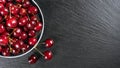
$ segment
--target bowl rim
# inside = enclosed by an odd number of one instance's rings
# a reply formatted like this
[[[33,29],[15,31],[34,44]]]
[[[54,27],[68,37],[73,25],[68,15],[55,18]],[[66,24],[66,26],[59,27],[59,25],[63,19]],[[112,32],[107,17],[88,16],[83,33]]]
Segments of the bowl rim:
[[[0,55],[1,58],[16,58],[21,57],[29,53],[33,50],[35,49],[33,48],[36,48],[40,41],[43,35],[44,31],[44,16],[41,9],[37,3],[36,4],[35,0],[32,0],[33,3],[37,6],[42,18],[42,26],[43,24],[42,28],[41,33],[37,42],[34,46],[34,47],[31,48],[31,49],[24,53],[16,56],[4,56]]]

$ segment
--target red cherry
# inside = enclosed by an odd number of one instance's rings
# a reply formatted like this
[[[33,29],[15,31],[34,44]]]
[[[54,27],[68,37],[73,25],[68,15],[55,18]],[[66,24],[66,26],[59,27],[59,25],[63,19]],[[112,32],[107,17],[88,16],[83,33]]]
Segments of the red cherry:
[[[37,19],[38,21],[37,16],[34,15],[29,18],[33,21],[37,21]]]
[[[21,49],[21,46],[19,42],[15,42],[12,46],[14,46],[14,48],[19,49]]]
[[[28,59],[29,64],[33,64],[37,62],[38,59],[36,55],[32,54],[34,55],[31,55]]]
[[[12,54],[17,55],[20,53],[20,49],[12,48]]]
[[[13,34],[15,37],[19,37],[21,35],[22,31],[22,29],[20,28],[15,28],[14,32],[13,33]]]
[[[6,2],[6,0],[0,0],[0,3],[5,4]]]
[[[30,30],[34,29],[34,27],[31,23],[27,23],[26,26],[26,28]]]
[[[28,8],[31,4],[29,0],[25,0],[23,3],[23,7],[26,8]]]
[[[1,9],[0,13],[3,17],[4,16],[8,15],[8,9],[6,8],[2,9]]]
[[[45,42],[45,47],[49,48],[53,46],[54,42],[54,40],[52,39],[46,39]]]
[[[29,44],[29,45],[33,46],[37,43],[37,39],[35,38],[29,38],[28,42]]]
[[[3,24],[0,24],[0,33],[1,33],[5,32],[5,28]]]
[[[16,0],[17,3],[22,3],[23,0]]]
[[[26,9],[22,8],[21,7],[19,14],[23,16],[27,14],[27,13]]]
[[[23,40],[27,39],[28,36],[26,32],[22,32],[20,36],[19,35],[19,39]]]
[[[19,10],[19,8],[15,5],[13,5],[9,8],[11,9],[11,13],[14,15],[18,14]]]
[[[31,14],[37,14],[38,12],[38,11],[37,7],[33,6],[30,6],[28,9],[28,13]]]
[[[22,26],[26,25],[28,21],[26,16],[24,17],[23,17],[18,20],[18,24],[21,26]]]
[[[29,50],[29,45],[25,44],[23,44],[21,48],[23,49],[21,50],[25,52]]]
[[[13,28],[17,26],[17,22],[16,18],[12,17],[12,18],[6,21],[6,25],[11,28]]]
[[[9,2],[7,3],[6,4],[7,9],[8,8],[14,5],[12,4],[14,3]]]
[[[10,35],[9,32],[5,31],[1,34],[4,35],[9,36]]]
[[[2,55],[5,56],[10,56],[10,52],[8,46],[7,48],[3,48],[2,51]]]
[[[47,60],[51,60],[53,56],[52,52],[47,50],[48,51],[46,51],[42,54],[44,54],[44,59]]]
[[[7,2],[13,2],[13,0],[7,0]]]
[[[30,23],[33,27],[37,24],[36,21],[31,20]]]
[[[36,34],[34,30],[30,30],[28,33],[28,34],[30,37],[34,37]]]
[[[4,6],[1,2],[0,4],[0,10],[5,8],[4,7]]]
[[[37,22],[37,24],[34,28],[35,31],[40,31],[42,28],[42,23],[41,22]]]
[[[0,38],[0,45],[5,46],[7,46],[9,40],[7,36],[5,35],[1,35]]]

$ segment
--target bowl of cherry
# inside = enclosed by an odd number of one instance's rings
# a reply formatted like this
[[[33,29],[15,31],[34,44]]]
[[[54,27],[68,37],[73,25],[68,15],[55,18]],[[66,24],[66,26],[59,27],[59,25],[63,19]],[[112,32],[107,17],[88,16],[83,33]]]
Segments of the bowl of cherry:
[[[43,52],[42,52],[36,47],[41,45],[44,46],[46,48],[50,48],[52,47],[54,43],[53,39],[49,38],[44,41],[45,42],[40,43],[44,30],[44,18],[41,10],[37,3],[33,0],[0,0],[0,57],[3,58],[16,58],[21,57],[27,54],[33,50],[35,50],[46,60],[51,60],[53,56],[53,55],[52,51],[46,50]],[[31,64],[33,64],[37,62],[37,60],[41,57],[39,57],[34,54],[33,54],[29,57],[28,58],[28,62]]]

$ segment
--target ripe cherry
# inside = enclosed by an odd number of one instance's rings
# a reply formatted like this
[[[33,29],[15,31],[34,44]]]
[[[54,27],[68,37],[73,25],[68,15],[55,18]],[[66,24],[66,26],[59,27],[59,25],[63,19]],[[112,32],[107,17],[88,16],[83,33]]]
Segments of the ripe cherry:
[[[37,24],[34,28],[35,31],[40,31],[42,28],[42,23],[41,22],[37,22]]]
[[[35,38],[29,38],[28,42],[30,46],[34,46],[37,42],[37,39]]]
[[[26,32],[22,32],[20,36],[19,35],[19,39],[23,40],[27,39],[28,36]]]
[[[2,49],[2,55],[5,56],[10,56],[10,51],[8,50],[11,50],[7,47],[6,47]]]
[[[37,62],[38,59],[36,55],[32,54],[34,55],[31,55],[28,59],[29,64],[33,64]]]
[[[22,31],[22,29],[20,28],[15,28],[13,34],[15,37],[19,37],[21,35]]]
[[[0,3],[5,4],[6,2],[6,0],[0,0]]]
[[[22,8],[20,8],[20,10],[19,14],[23,16],[27,14],[27,13],[26,9]]]
[[[0,10],[5,8],[4,7],[4,6],[1,2],[0,4]]]
[[[12,46],[14,46],[14,48],[19,49],[21,49],[21,46],[19,42],[15,42]]]
[[[19,9],[16,5],[12,5],[10,8],[12,14],[14,15],[18,14],[19,10]]]
[[[5,32],[5,28],[3,24],[0,24],[0,33],[1,33]]]
[[[21,48],[23,52],[25,52],[29,50],[29,45],[25,44],[23,44]]]
[[[4,16],[8,15],[8,9],[6,8],[2,9],[1,9],[0,13],[3,17]]]
[[[38,11],[37,7],[33,6],[30,6],[28,9],[28,13],[31,14],[37,14],[38,12]]]
[[[11,28],[13,28],[17,26],[17,21],[15,17],[12,17],[12,18],[6,21],[6,25]]]
[[[30,30],[34,29],[34,27],[30,22],[26,24],[26,28]]]
[[[29,0],[25,0],[23,3],[23,7],[26,8],[28,8],[31,4]]]
[[[22,3],[23,0],[16,0],[17,3]]]
[[[7,9],[8,8],[14,5],[12,4],[14,3],[9,2],[7,3],[6,4]]]
[[[12,54],[14,55],[18,55],[20,53],[20,49],[12,48]]]
[[[37,16],[34,15],[29,18],[33,21],[36,21],[36,23],[38,19]]]
[[[23,26],[27,24],[28,22],[26,15],[25,17],[23,17],[18,20],[18,24],[21,26]]]
[[[52,39],[46,39],[45,42],[45,47],[48,48],[52,47],[54,43],[54,40]]]
[[[53,56],[52,52],[47,50],[48,51],[46,51],[42,54],[44,54],[44,59],[47,60],[51,60]]]
[[[30,37],[34,37],[36,34],[37,33],[33,30],[30,30],[28,33],[28,34]]]
[[[5,46],[7,46],[9,40],[7,36],[5,35],[1,35],[0,38],[0,45]]]

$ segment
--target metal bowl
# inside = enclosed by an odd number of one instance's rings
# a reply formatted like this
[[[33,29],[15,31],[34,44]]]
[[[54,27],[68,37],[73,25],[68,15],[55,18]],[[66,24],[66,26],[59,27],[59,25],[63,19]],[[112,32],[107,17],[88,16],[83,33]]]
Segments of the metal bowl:
[[[39,14],[37,15],[41,18],[42,26],[43,24],[42,30],[41,30],[39,35],[37,36],[38,40],[36,44],[35,43],[34,47],[31,48],[31,49],[24,53],[16,56],[4,56],[0,55],[1,58],[16,58],[21,57],[29,53],[33,50],[34,50],[35,46],[36,48],[41,39],[43,35],[44,29],[44,17],[40,7],[38,5],[34,0],[31,0],[32,3],[36,6],[37,6],[38,10],[39,10]]]

